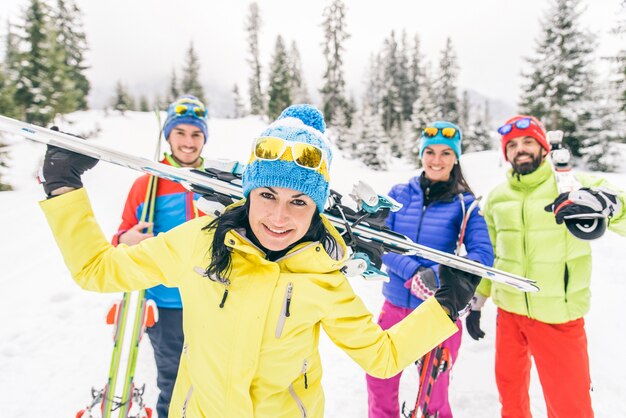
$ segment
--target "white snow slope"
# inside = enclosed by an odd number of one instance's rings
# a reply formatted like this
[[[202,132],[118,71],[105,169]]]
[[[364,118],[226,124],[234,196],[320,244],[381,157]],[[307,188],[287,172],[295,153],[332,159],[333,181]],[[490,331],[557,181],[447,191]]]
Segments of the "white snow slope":
[[[112,331],[103,323],[107,307],[121,295],[93,293],[81,290],[71,279],[37,204],[45,196],[34,178],[44,153],[44,147],[16,137],[5,137],[11,144],[11,171],[4,177],[14,185],[15,191],[0,193],[0,416],[7,418],[37,417],[62,418],[72,416],[90,400],[90,387],[102,387],[106,380],[112,345]],[[626,368],[624,360],[625,331],[623,318],[626,289],[626,241],[612,232],[593,243],[594,257],[592,309],[586,318],[593,385],[593,402],[597,417],[626,417]],[[464,334],[459,360],[453,369],[450,397],[455,417],[499,417],[499,404],[494,378],[494,341],[495,307],[489,301],[483,312],[484,339],[478,343]],[[99,111],[72,113],[61,128],[78,133],[101,128],[97,143],[151,159],[158,130],[155,116],[149,113],[105,114]],[[321,349],[325,370],[326,416],[331,417],[364,417],[368,414],[364,373],[324,336]],[[101,163],[83,177],[101,227],[109,237],[116,231],[128,189],[138,173],[106,163]],[[264,123],[258,119],[210,120],[210,138],[204,154],[210,158],[246,159],[251,139],[263,129]],[[347,195],[353,183],[362,178],[383,194],[395,183],[406,181],[416,171],[399,162],[386,172],[374,172],[336,153],[332,170],[332,187]],[[465,155],[461,160],[471,186],[485,196],[494,185],[504,180],[504,169],[497,151]],[[137,383],[146,383],[146,398],[153,406],[157,397],[155,368],[149,343],[146,338],[142,343],[136,374]],[[358,277],[351,283],[376,317],[382,302],[379,283],[366,282]],[[534,417],[546,417],[546,410],[537,377],[533,374],[530,393]],[[415,398],[417,377],[413,367],[402,376],[401,398],[411,404]],[[605,176],[622,189],[626,189],[626,172]]]

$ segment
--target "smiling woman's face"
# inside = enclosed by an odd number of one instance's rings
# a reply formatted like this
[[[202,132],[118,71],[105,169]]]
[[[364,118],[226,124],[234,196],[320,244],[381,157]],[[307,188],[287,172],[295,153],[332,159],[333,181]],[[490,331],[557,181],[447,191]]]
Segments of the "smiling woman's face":
[[[251,191],[249,197],[250,202],[249,219],[251,230],[264,248],[273,251],[280,251],[301,239],[308,231],[314,214],[316,210],[316,205],[310,197],[300,192],[291,189],[274,187],[270,188],[261,187]]]
[[[422,164],[426,178],[434,182],[443,182],[448,181],[455,162],[457,160],[456,155],[450,146],[439,144],[435,145],[430,145],[425,148],[422,157]]]

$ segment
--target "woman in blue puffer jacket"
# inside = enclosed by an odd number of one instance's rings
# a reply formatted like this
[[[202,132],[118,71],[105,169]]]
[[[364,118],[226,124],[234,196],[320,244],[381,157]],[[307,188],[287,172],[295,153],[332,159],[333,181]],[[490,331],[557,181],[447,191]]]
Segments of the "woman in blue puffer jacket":
[[[450,122],[437,121],[422,131],[420,148],[423,170],[419,176],[414,177],[406,184],[400,184],[393,187],[389,195],[403,205],[401,210],[391,214],[386,223],[392,230],[407,236],[417,243],[450,253],[458,252],[460,238],[465,248],[467,258],[491,266],[494,260],[494,255],[484,218],[474,203],[476,199],[464,178],[459,162],[461,151],[461,130]],[[382,257],[391,280],[383,286],[384,303],[377,323],[386,330],[400,321],[427,298],[433,295],[439,284],[438,264],[423,258],[390,253]],[[396,418],[400,415],[398,397],[398,390],[401,373],[389,379],[380,379],[367,375],[369,410],[369,418]],[[449,357],[447,370],[438,377],[432,390],[426,416],[452,417],[448,397],[449,371],[457,356],[461,341],[461,323],[457,320],[459,331],[442,344],[444,351]]]

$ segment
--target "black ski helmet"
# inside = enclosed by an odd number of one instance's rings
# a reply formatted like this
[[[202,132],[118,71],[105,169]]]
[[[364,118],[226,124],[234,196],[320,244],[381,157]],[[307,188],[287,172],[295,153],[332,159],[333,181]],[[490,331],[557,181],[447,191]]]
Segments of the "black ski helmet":
[[[566,219],[564,222],[570,233],[577,238],[584,240],[594,240],[600,238],[605,233],[607,226],[607,219],[604,217],[596,217],[594,218],[588,218]]]

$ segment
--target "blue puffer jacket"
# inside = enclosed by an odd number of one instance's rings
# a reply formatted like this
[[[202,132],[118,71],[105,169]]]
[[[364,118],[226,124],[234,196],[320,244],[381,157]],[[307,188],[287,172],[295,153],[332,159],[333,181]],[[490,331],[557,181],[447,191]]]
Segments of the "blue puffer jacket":
[[[424,206],[424,193],[420,185],[420,177],[417,176],[409,180],[408,184],[400,184],[393,187],[389,195],[403,205],[402,209],[389,215],[386,223],[392,230],[407,236],[416,243],[450,253],[454,253],[463,218],[463,209],[458,195],[446,193],[438,200],[431,202],[428,206]],[[412,295],[409,289],[404,287],[404,283],[415,274],[420,266],[431,268],[438,273],[438,264],[424,258],[389,253],[382,256],[391,280],[383,285],[383,295],[391,303],[400,307],[413,309],[422,303],[422,300]],[[467,224],[464,241],[467,253],[466,257],[491,267],[495,258],[484,218],[478,209],[473,209]],[[470,193],[464,193],[463,198],[467,209],[475,199]]]

